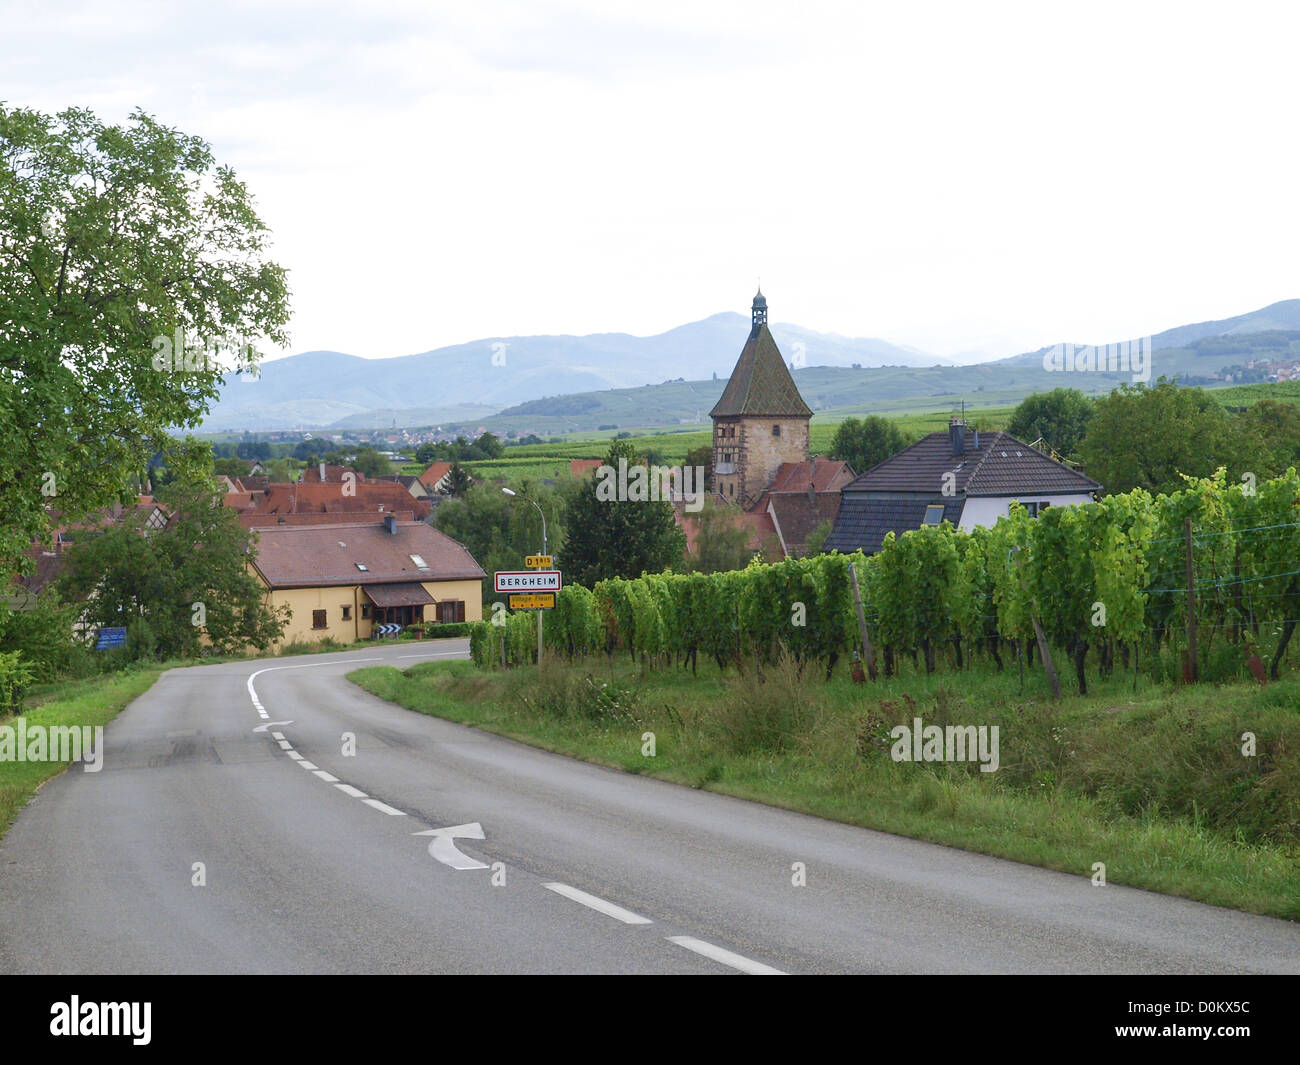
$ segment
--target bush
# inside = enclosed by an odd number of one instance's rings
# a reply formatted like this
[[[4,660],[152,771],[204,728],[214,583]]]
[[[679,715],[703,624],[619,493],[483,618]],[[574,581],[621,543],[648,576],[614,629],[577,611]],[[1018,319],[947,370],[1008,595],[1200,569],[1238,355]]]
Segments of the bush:
[[[729,680],[727,693],[720,703],[708,713],[704,723],[718,733],[722,744],[740,755],[762,752],[779,752],[791,749],[798,742],[807,740],[816,730],[820,722],[821,712],[819,700],[809,698],[799,662],[788,649],[781,645],[774,664],[765,671],[760,668],[742,668]]]
[[[426,621],[422,627],[425,637],[430,639],[463,638],[472,636],[473,627],[480,622],[462,622],[440,623]],[[408,632],[415,631],[419,626],[412,625],[407,627]]]

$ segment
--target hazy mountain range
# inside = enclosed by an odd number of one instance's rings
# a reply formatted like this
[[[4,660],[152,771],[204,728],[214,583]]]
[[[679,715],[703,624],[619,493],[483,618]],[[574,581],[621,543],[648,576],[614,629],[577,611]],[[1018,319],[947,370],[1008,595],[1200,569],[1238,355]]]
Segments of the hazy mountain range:
[[[407,356],[370,360],[331,351],[307,352],[264,364],[256,381],[230,380],[205,423],[203,431],[352,428],[462,424],[552,431],[594,427],[601,422],[632,426],[700,420],[716,400],[748,334],[749,318],[728,311],[651,337],[611,334],[490,338]],[[957,396],[978,404],[1013,402],[1031,392],[1066,384],[1096,393],[1130,379],[1130,374],[1049,374],[1042,369],[1043,350],[969,366],[944,366],[934,355],[874,338],[849,338],[776,322],[771,329],[808,402],[816,411],[853,406],[887,411]],[[1153,337],[1153,376],[1207,375],[1248,356],[1284,356],[1300,336],[1300,300],[1289,300],[1234,318],[1175,327]]]

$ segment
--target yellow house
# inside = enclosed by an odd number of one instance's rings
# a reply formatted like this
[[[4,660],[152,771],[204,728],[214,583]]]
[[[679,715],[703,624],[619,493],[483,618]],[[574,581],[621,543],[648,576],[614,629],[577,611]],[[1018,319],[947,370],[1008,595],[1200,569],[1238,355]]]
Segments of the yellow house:
[[[344,644],[371,637],[377,625],[427,622],[433,635],[437,623],[482,620],[481,580],[487,576],[463,545],[422,522],[398,520],[393,514],[382,519],[324,524],[287,524],[260,528],[252,568],[266,588],[270,606],[289,605],[292,615],[283,637],[285,644],[331,638]]]

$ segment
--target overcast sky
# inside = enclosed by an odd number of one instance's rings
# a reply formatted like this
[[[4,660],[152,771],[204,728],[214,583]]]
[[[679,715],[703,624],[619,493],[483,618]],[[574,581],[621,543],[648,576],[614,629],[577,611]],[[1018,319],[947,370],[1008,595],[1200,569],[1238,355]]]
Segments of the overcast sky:
[[[727,309],[745,313],[760,278],[775,321],[913,345],[943,356],[976,349],[1004,356],[1059,341],[1102,344],[1300,297],[1298,6],[1278,3],[874,3],[570,2],[162,3],[0,3],[0,101],[50,111],[81,104],[118,123],[136,106],[208,142],[251,186],[293,288],[292,351],[327,348],[369,357],[398,355],[495,335],[619,331],[648,335]]]

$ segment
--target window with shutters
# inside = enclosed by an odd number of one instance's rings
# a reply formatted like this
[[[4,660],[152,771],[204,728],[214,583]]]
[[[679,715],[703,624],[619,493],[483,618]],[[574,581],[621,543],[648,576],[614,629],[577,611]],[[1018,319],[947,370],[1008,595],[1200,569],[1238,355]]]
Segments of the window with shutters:
[[[465,618],[465,601],[453,600],[444,600],[436,604],[436,615],[438,623],[448,623],[463,622]]]
[[[315,610],[312,612],[313,620],[313,629],[323,629],[327,627],[327,611],[323,610]]]

